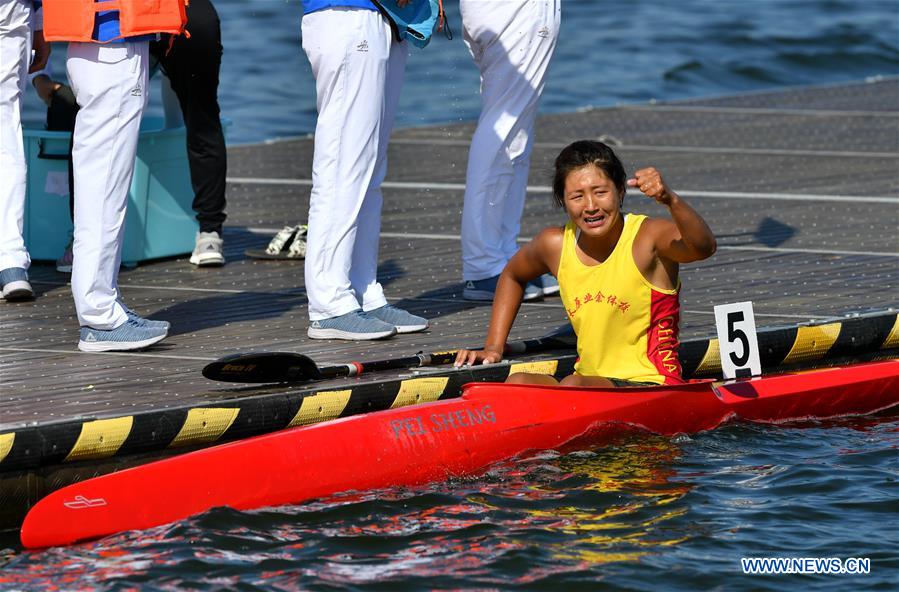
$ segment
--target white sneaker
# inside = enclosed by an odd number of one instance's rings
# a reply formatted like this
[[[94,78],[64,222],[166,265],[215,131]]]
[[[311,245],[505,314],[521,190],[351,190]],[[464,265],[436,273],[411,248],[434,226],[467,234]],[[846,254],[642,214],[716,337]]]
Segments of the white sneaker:
[[[224,266],[225,260],[223,253],[223,241],[218,232],[212,232],[199,232],[196,239],[195,248],[190,258],[190,263],[199,266]]]

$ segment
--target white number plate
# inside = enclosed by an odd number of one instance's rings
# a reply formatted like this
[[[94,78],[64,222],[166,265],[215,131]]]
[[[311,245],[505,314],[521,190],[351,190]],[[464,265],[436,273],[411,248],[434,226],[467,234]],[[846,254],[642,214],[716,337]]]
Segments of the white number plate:
[[[738,302],[714,307],[720,351],[721,365],[724,377],[730,379],[761,375],[761,367],[755,321],[751,302]]]

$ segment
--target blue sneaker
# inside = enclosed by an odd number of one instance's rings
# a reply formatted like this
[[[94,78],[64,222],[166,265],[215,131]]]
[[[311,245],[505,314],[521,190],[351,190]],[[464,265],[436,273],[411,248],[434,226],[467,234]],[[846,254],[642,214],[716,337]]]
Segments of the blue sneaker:
[[[24,268],[8,268],[0,271],[0,293],[5,300],[10,301],[18,301],[30,299],[34,297],[34,292],[28,280],[27,273]]]
[[[557,279],[549,273],[542,275],[533,282],[540,287],[543,295],[547,296],[556,294],[560,292],[560,288]]]
[[[311,322],[307,334],[309,338],[318,339],[370,340],[381,339],[391,337],[397,333],[396,327],[377,318],[361,310],[357,310],[338,316]]]
[[[152,327],[162,328],[168,331],[171,325],[168,321],[154,320],[144,318],[124,304],[120,299],[118,302],[120,306],[122,306],[129,320],[141,321]]]
[[[402,309],[387,304],[379,308],[367,311],[368,314],[386,323],[393,325],[396,329],[397,333],[409,333],[421,331],[428,328],[429,324],[427,319],[412,314]]]
[[[167,337],[167,328],[149,326],[143,319],[137,320],[129,318],[125,323],[111,330],[100,330],[85,326],[81,327],[78,348],[83,352],[128,351],[145,348]]]
[[[481,280],[472,280],[466,281],[463,296],[464,300],[477,301],[493,301],[499,276],[499,275]],[[524,302],[542,300],[543,296],[542,288],[533,283],[528,283],[525,288],[524,294],[522,299]]]

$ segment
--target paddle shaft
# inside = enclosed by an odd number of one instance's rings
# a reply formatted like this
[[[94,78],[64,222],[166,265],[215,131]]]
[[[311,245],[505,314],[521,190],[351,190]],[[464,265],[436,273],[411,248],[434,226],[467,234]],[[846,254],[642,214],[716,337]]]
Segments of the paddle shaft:
[[[431,353],[421,353],[411,356],[366,362],[353,362],[346,364],[318,368],[321,375],[326,378],[333,378],[347,376],[357,376],[365,372],[370,372],[448,364],[455,360],[459,350]],[[554,337],[543,337],[537,339],[507,343],[503,353],[510,354],[528,353],[552,349],[559,349],[571,347],[568,343],[561,339]]]
[[[370,372],[408,368],[414,368],[447,363],[455,358],[455,351],[437,354],[428,354],[422,353],[411,356],[367,362],[353,362],[339,365],[320,367],[319,372],[323,378],[327,379],[348,376],[356,376]]]

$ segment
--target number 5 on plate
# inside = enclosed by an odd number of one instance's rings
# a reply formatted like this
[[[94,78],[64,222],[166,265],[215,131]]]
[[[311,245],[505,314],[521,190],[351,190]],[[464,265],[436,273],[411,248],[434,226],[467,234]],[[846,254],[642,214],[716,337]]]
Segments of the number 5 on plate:
[[[720,352],[721,366],[724,377],[729,379],[738,378],[744,378],[761,374],[761,367],[754,315],[751,301],[715,306],[714,308]]]

